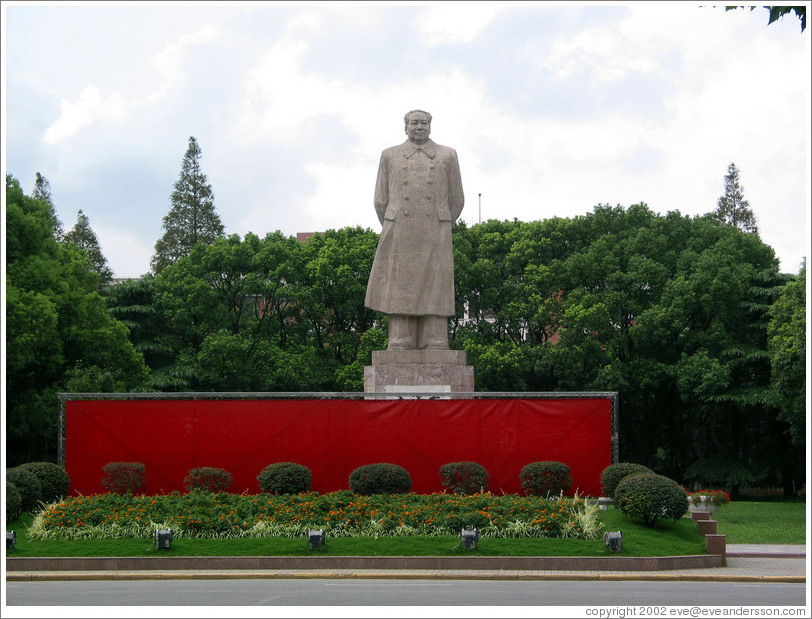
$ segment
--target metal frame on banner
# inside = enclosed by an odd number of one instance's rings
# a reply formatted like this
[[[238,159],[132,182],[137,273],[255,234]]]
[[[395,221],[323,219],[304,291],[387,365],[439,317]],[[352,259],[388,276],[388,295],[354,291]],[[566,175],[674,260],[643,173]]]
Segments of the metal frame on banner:
[[[430,399],[434,400],[479,399],[609,399],[611,414],[611,456],[613,464],[619,462],[619,415],[618,392],[441,392],[419,393],[405,391],[401,392],[371,393],[363,392],[184,392],[162,393],[155,392],[139,393],[58,393],[59,407],[58,432],[58,464],[65,466],[65,422],[66,402],[73,400],[248,400],[293,399],[301,400],[326,399],[360,400],[381,399]]]

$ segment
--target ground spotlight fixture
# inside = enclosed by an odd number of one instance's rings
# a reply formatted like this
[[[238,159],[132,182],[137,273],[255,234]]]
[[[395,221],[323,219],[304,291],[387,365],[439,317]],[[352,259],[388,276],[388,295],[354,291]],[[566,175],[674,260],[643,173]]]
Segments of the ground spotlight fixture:
[[[604,537],[604,543],[607,548],[612,552],[618,552],[622,551],[622,534],[619,530],[615,532],[605,532]]]
[[[156,549],[169,549],[173,538],[173,533],[171,529],[156,529],[154,533],[154,537],[155,545]]]
[[[7,550],[13,549],[16,544],[16,535],[15,531],[11,530],[12,531],[6,531],[6,546]]]
[[[313,530],[308,531],[308,542],[310,550],[318,550],[324,545],[325,541],[325,533],[323,529]]]
[[[463,549],[471,550],[476,549],[478,540],[478,529],[467,530],[469,529],[463,529],[460,534],[461,540],[461,544]]]

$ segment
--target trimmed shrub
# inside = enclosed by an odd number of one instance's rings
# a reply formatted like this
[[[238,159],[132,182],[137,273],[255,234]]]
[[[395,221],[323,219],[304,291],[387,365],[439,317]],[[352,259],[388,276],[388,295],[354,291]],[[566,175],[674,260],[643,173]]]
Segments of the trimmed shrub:
[[[64,468],[54,463],[48,462],[33,462],[20,465],[20,467],[30,471],[38,477],[42,487],[42,493],[41,500],[46,503],[50,503],[63,498],[67,495],[70,482],[69,477]]]
[[[555,461],[542,461],[527,464],[522,469],[520,474],[521,486],[528,495],[541,496],[560,495],[568,490],[572,484],[572,479],[570,469],[566,464]]]
[[[267,466],[256,476],[261,492],[273,494],[296,494],[310,491],[312,482],[312,472],[306,466],[292,462],[278,462]]]
[[[13,482],[6,480],[6,520],[11,521],[16,520],[21,514],[22,499],[21,495],[16,486]]]
[[[609,465],[601,472],[601,483],[603,495],[610,498],[614,497],[615,489],[620,481],[625,477],[632,474],[649,473],[653,473],[653,471],[644,465],[628,462],[622,462]]]
[[[487,487],[489,478],[489,474],[485,467],[480,464],[470,461],[463,461],[449,463],[442,465],[439,471],[442,485],[453,493],[462,494],[472,494],[483,492]]]
[[[675,481],[667,477],[651,473],[640,473],[624,477],[618,484],[614,493],[615,507],[627,516],[634,519],[641,520],[645,525],[650,526],[659,519],[679,520],[688,510],[688,499],[686,491]]]
[[[411,490],[412,482],[410,475],[406,469],[396,464],[388,463],[376,463],[361,466],[352,471],[349,477],[350,490],[356,494],[361,495],[386,494],[398,494],[407,493]]]
[[[120,494],[132,494],[145,487],[146,483],[146,473],[145,464],[138,462],[110,462],[102,468],[103,474],[102,483],[109,492]]]
[[[16,486],[21,498],[21,510],[27,512],[32,512],[38,509],[39,504],[42,498],[42,486],[38,477],[32,472],[19,466],[6,470],[6,481],[11,482]]]
[[[210,467],[198,467],[190,470],[184,480],[185,487],[190,492],[196,491],[223,492],[227,490],[231,484],[233,479],[231,473],[222,468]]]

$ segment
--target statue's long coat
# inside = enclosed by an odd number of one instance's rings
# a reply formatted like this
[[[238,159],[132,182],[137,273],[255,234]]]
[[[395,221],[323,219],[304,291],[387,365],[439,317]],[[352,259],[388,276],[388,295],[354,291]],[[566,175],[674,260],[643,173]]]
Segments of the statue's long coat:
[[[366,306],[389,314],[454,316],[454,278],[452,240],[452,224],[459,216],[465,204],[456,150],[429,141],[420,147],[408,140],[402,144],[386,149],[381,156],[374,197],[375,210],[383,226],[366,291]]]

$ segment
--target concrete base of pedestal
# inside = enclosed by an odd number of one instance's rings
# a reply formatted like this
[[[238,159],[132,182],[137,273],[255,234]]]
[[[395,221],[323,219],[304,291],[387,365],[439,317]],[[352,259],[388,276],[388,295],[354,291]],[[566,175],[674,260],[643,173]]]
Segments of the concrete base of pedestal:
[[[466,365],[467,358],[465,351],[451,350],[389,350],[372,352],[372,365],[364,368],[364,393],[413,393],[417,394],[474,392],[474,371],[473,366]]]

